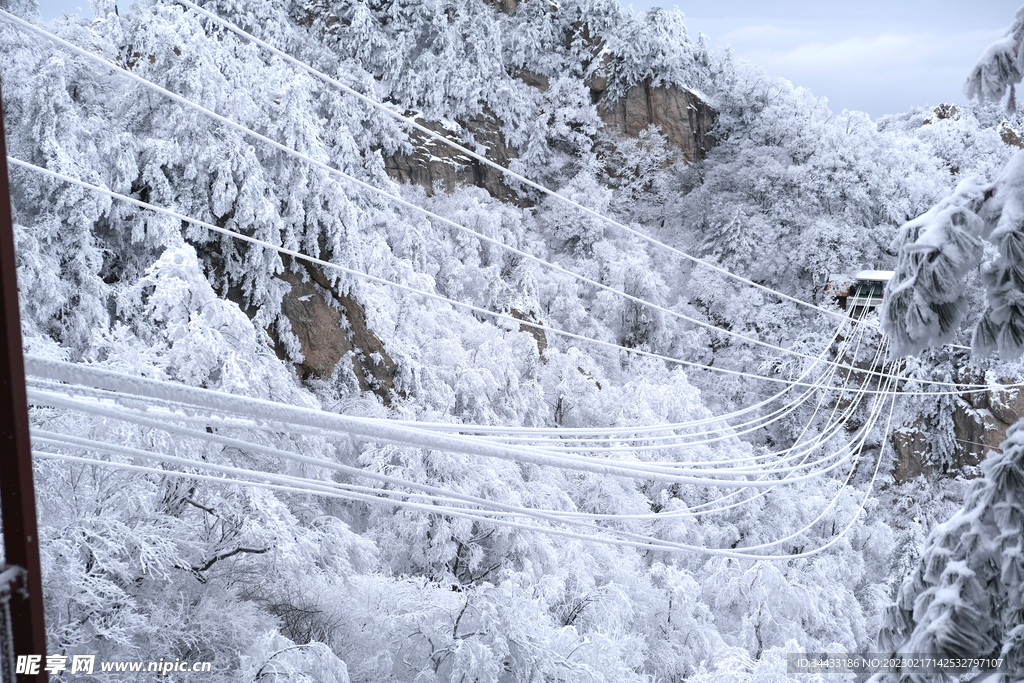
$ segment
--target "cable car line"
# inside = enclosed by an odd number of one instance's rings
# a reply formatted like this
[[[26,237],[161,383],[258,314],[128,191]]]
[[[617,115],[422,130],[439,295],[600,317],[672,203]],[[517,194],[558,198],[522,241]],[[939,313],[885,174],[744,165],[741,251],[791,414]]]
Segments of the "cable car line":
[[[117,72],[177,102],[195,110],[243,134],[259,140],[289,155],[302,159],[328,173],[348,181],[409,208],[459,229],[474,232],[467,228],[384,191],[370,184],[355,178],[331,166],[318,161],[212,111],[73,44],[0,9],[0,18],[23,28]],[[598,286],[702,327],[766,348],[811,360],[816,360],[812,356],[778,346],[728,330],[723,329],[664,307],[643,300],[595,282]],[[951,383],[917,380],[921,383],[947,386]],[[521,252],[528,258],[542,264],[547,263],[537,257]],[[514,319],[517,323],[544,329],[539,325]],[[983,390],[988,390],[990,386],[970,385],[960,385],[964,387],[979,387]],[[273,249],[284,250],[280,247],[269,246]],[[546,264],[556,268],[562,268],[553,264]],[[486,310],[487,315],[496,315]],[[192,220],[196,225],[201,222]],[[24,167],[26,162],[19,162]],[[954,393],[965,393],[961,390]],[[573,271],[565,271],[571,275]],[[496,241],[497,246],[503,245]]]

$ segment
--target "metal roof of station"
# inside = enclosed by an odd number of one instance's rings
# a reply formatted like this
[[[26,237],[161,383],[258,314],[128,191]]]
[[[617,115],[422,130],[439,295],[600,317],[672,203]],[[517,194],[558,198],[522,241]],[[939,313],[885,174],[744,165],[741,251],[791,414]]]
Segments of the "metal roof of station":
[[[894,271],[864,270],[856,274],[855,279],[857,280],[880,281],[889,281],[894,275]]]

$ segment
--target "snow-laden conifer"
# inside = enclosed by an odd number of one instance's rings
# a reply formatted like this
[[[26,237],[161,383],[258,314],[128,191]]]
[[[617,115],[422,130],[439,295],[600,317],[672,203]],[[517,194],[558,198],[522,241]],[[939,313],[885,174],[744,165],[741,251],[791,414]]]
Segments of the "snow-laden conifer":
[[[1024,354],[1024,196],[1024,158],[1019,151],[991,184],[971,177],[961,182],[956,191],[920,217],[904,225],[893,245],[898,251],[895,275],[887,287],[882,315],[883,327],[893,340],[895,355],[907,355],[950,341],[956,334],[967,302],[965,295],[967,275],[982,261],[984,237],[999,249],[999,258],[985,270],[983,279],[988,301],[974,332],[973,347],[978,354],[998,353],[1006,361]],[[964,87],[968,97],[999,100],[1009,87],[1008,107],[1014,108],[1013,86],[1021,80],[1020,57],[1024,31],[1024,9],[1020,10],[1006,37],[986,49]]]
[[[895,273],[886,290],[882,314],[883,325],[893,342],[893,352],[897,355],[917,353],[928,347],[949,341],[956,333],[967,302],[965,296],[966,276],[981,260],[983,249],[981,238],[985,222],[978,216],[989,188],[969,178],[959,185],[954,193],[920,217],[904,225],[894,243],[899,252]]]
[[[981,465],[985,476],[973,483],[961,510],[930,533],[921,562],[899,590],[896,604],[888,609],[879,642],[893,653],[926,653],[941,657],[988,657],[1005,659],[1003,670],[1012,681],[1024,678],[1024,539],[1020,530],[1024,529],[1024,425],[1015,424],[999,453],[991,453]],[[926,676],[910,676],[914,680],[929,680]],[[898,680],[890,675],[879,680]]]
[[[964,87],[965,94],[970,98],[976,97],[981,100],[999,101],[1009,91],[1008,108],[1015,109],[1015,85],[1021,81],[1024,76],[1024,53],[1019,49],[1024,38],[1024,7],[1017,12],[1014,22],[1008,30],[1004,38],[991,44],[985,51],[972,71]]]

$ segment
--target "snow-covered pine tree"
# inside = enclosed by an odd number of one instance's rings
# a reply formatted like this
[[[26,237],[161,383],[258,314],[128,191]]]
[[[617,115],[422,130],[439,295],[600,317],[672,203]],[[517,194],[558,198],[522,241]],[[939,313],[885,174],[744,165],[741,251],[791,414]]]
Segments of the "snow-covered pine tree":
[[[1008,30],[1003,38],[988,47],[972,71],[964,87],[965,94],[970,98],[977,97],[982,100],[998,101],[1010,90],[1008,106],[1015,109],[1014,94],[1015,85],[1021,81],[1024,76],[1024,55],[1019,48],[1024,37],[1024,6],[1016,14],[1014,22]]]
[[[941,656],[1002,656],[1007,680],[1024,680],[1024,451],[1024,422],[1013,426],[1000,454],[990,455],[982,465],[984,477],[972,485],[962,510],[930,534],[920,564],[901,589],[896,603],[887,611],[879,642],[893,653],[929,653]],[[1024,153],[1016,153],[993,184],[986,185],[974,179],[963,180],[952,195],[901,229],[896,272],[884,302],[883,323],[898,354],[908,354],[953,337],[966,303],[964,277],[982,260],[982,237],[995,244],[1000,255],[984,275],[988,304],[974,332],[974,351],[988,353],[997,350],[1005,358],[1017,358],[1024,348]],[[1009,87],[1009,107],[1013,109],[1013,86],[1022,79],[1021,45],[1024,40],[1024,7],[1004,39],[987,49],[966,83],[965,93],[984,99],[1000,99]],[[908,673],[879,676],[875,680],[927,680],[933,675]]]
[[[893,652],[924,653],[953,657],[974,656],[1002,657],[1009,680],[1018,681],[1024,678],[1024,539],[1021,532],[1024,527],[1024,425],[1017,423],[1003,446],[1003,452],[989,457],[982,465],[985,476],[975,481],[968,493],[963,509],[931,532],[923,556],[916,570],[901,588],[896,604],[888,609],[879,642]],[[881,680],[901,680],[894,674]],[[914,674],[908,680],[920,680]]]
[[[978,353],[989,354],[997,350],[1003,359],[1014,359],[1024,353],[1024,227],[1024,152],[1017,152],[992,184],[973,178],[964,179],[952,194],[920,217],[903,225],[894,245],[899,250],[894,276],[888,287],[882,314],[882,326],[891,338],[895,355],[908,355],[954,338],[967,303],[964,293],[967,274],[983,260],[983,237],[997,247],[999,256],[984,274],[988,303],[974,331],[973,348]],[[986,50],[964,85],[967,96],[998,100],[1009,90],[1008,109],[1014,111],[1014,85],[1022,80],[1022,43],[1024,39],[1024,7],[1005,36]]]

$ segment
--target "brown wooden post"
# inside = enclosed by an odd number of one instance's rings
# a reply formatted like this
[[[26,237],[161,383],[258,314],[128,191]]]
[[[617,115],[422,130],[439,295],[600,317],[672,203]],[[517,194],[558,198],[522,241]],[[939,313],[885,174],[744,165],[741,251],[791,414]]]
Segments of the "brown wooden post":
[[[43,599],[27,401],[14,248],[14,235],[3,116],[2,96],[0,99],[0,318],[4,331],[0,338],[0,508],[6,563],[24,568],[23,590],[14,590],[10,601],[15,655],[41,655],[42,659],[36,675],[18,675],[18,682],[47,683],[48,675],[44,670],[46,650]]]

